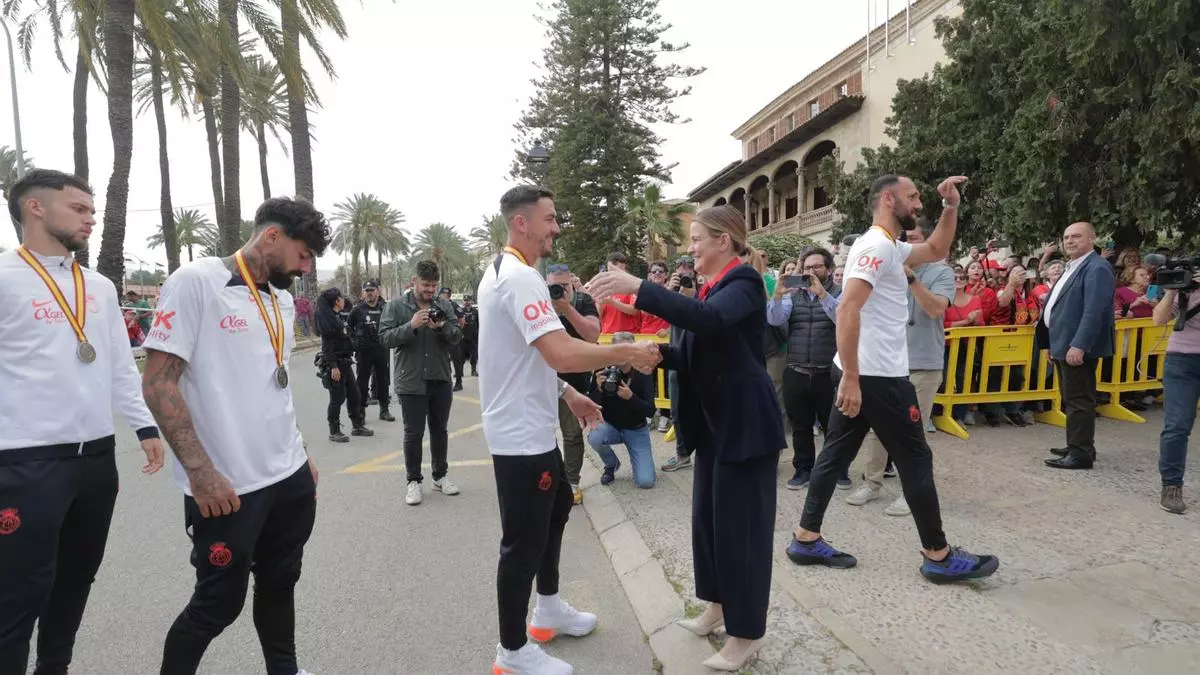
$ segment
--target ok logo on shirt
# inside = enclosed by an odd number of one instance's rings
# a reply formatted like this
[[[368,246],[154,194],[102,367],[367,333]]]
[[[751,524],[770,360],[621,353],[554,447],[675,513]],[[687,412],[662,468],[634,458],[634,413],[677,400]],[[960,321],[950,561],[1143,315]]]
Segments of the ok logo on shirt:
[[[550,302],[542,300],[535,303],[530,303],[523,308],[523,312],[524,318],[528,321],[533,322],[544,316],[557,316],[550,303]]]

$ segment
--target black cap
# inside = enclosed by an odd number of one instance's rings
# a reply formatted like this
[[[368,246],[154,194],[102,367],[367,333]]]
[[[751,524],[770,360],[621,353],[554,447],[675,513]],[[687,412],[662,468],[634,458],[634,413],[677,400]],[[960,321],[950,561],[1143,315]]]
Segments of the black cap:
[[[373,280],[367,280],[362,286],[362,290],[378,290],[378,283]]]
[[[440,291],[441,294],[445,294],[450,293],[452,294],[452,289],[449,287],[442,287]]]

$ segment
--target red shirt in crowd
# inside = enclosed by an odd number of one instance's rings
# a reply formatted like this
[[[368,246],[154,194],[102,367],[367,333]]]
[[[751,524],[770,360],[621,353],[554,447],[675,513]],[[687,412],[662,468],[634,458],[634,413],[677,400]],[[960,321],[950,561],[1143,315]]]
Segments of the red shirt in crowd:
[[[995,311],[997,303],[996,291],[989,287],[983,279],[979,282],[974,284],[968,283],[963,291],[970,295],[976,297],[980,300],[980,308],[983,319],[982,324],[987,325],[989,319]]]
[[[643,311],[640,316],[640,327],[637,332],[644,334],[656,334],[662,330],[669,330],[671,326],[666,320]]]
[[[1017,289],[1013,294],[1012,300],[1007,307],[999,307],[997,298],[987,321],[987,325],[996,326],[1019,325],[1028,325],[1036,323],[1039,313],[1039,305],[1036,298],[1031,294],[1025,294],[1023,290]]]
[[[1114,312],[1121,313],[1125,305],[1130,305],[1130,310],[1128,314],[1121,314],[1121,318],[1147,318],[1152,316],[1153,312],[1153,305],[1147,303],[1143,303],[1133,306],[1133,304],[1141,295],[1127,285],[1116,289],[1114,300]]]
[[[1046,302],[1049,296],[1051,289],[1046,283],[1041,283],[1033,288],[1032,294],[1033,298],[1038,302],[1039,307],[1044,308]]]
[[[961,307],[957,306],[952,302],[948,305],[944,315],[944,328],[952,328],[954,323],[961,321],[966,320],[972,312],[983,309],[980,297],[976,295],[971,295],[968,303]]]
[[[605,302],[601,309],[601,327],[602,333],[610,334],[618,332],[628,332],[635,333],[639,332],[641,325],[641,312],[636,312],[632,315],[625,314],[612,305]],[[631,294],[629,295],[613,295],[613,299],[628,305],[634,305],[637,295]]]

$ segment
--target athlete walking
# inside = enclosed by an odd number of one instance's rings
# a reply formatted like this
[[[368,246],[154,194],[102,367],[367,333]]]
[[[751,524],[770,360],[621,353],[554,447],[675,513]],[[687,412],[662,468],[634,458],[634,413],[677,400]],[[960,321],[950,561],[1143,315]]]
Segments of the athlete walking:
[[[504,252],[488,266],[478,288],[480,335],[480,391],[485,437],[493,456],[502,531],[497,581],[500,640],[494,665],[494,673],[530,675],[571,675],[574,668],[526,640],[527,606],[535,576],[538,596],[528,635],[543,643],[560,634],[579,636],[590,634],[597,624],[597,616],[576,610],[559,597],[559,558],[563,532],[573,501],[561,452],[557,446],[558,398],[563,398],[573,413],[589,424],[599,420],[600,406],[556,377],[556,372],[588,372],[610,365],[629,363],[648,372],[661,359],[657,345],[649,342],[603,346],[568,337],[554,308],[546,282],[531,264],[550,253],[559,230],[552,193],[539,187],[519,186],[506,193],[499,204],[509,232]]]
[[[822,520],[839,476],[843,475],[857,454],[868,430],[873,428],[898,470],[903,492],[917,526],[923,549],[922,574],[935,583],[991,576],[1000,565],[997,557],[976,554],[948,545],[943,530],[933,472],[931,451],[926,441],[915,389],[909,380],[906,330],[908,318],[907,277],[903,265],[916,266],[944,259],[950,251],[956,230],[960,194],[956,186],[968,180],[961,176],[948,178],[938,186],[943,208],[938,226],[923,244],[911,245],[901,239],[904,232],[915,228],[915,218],[922,210],[919,190],[909,178],[886,174],[873,182],[868,198],[874,221],[870,230],[856,241],[849,254],[837,320],[837,355],[834,362],[841,379],[824,446],[813,471],[800,524],[786,552],[795,564],[848,568],[857,565],[854,557],[831,547],[821,536]]]

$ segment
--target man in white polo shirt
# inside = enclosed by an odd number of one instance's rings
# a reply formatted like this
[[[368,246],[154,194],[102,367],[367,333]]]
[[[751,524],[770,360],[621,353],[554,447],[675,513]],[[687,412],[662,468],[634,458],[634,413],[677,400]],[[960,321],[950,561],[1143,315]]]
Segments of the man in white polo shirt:
[[[933,476],[932,455],[926,440],[917,395],[910,378],[906,331],[909,315],[907,265],[914,267],[946,258],[956,231],[960,196],[957,187],[966,177],[950,177],[938,186],[943,209],[937,228],[924,243],[913,245],[898,239],[915,227],[915,218],[922,210],[919,188],[908,178],[887,174],[875,180],[868,196],[874,225],[855,242],[848,257],[837,321],[837,355],[833,361],[840,379],[823,450],[814,469],[800,523],[786,552],[795,564],[846,568],[856,566],[856,558],[831,547],[821,536],[822,520],[838,479],[854,460],[869,429],[873,429],[897,468],[906,501],[910,508],[921,540],[923,561],[919,571],[934,583],[986,577],[994,573],[1000,562],[992,555],[974,555],[962,548],[949,546],[942,528],[939,502]]]
[[[251,570],[255,575],[254,618],[269,675],[294,675],[298,672],[294,636],[294,588],[299,579],[303,549],[315,522],[317,472],[305,452],[288,383],[288,361],[293,345],[294,303],[287,290],[294,278],[308,272],[330,242],[330,230],[322,214],[306,202],[274,197],[258,207],[252,239],[230,258],[204,258],[180,268],[166,281],[145,346],[148,354],[144,378],[145,398],[173,450],[175,479],[185,494],[185,527],[192,540],[197,582],[191,599],[166,636],[161,674],[194,674],[209,643],[237,618],[244,605]]]
[[[0,418],[0,674],[26,674],[31,636],[36,622],[39,631],[35,674],[66,673],[92,583],[102,562],[118,490],[112,410],[115,406],[135,431],[148,458],[143,474],[160,470],[164,456],[157,429],[144,401],[115,285],[105,277],[78,264],[72,254],[84,248],[95,222],[92,190],[80,177],[38,168],[10,187],[9,214],[23,229],[23,246],[0,255]]]
[[[493,457],[502,529],[497,581],[500,639],[493,671],[516,675],[571,675],[573,668],[527,641],[526,634],[543,643],[560,634],[583,636],[591,632],[598,622],[595,615],[578,611],[558,597],[560,552],[563,532],[574,500],[556,437],[559,397],[563,398],[573,413],[588,423],[598,421],[600,406],[556,377],[557,372],[590,372],[609,365],[629,363],[648,372],[661,360],[656,344],[648,342],[603,346],[572,338],[566,332],[553,305],[546,282],[531,265],[550,253],[559,230],[552,193],[538,187],[518,186],[502,196],[500,207],[509,232],[504,252],[488,266],[478,288],[480,332],[480,389],[485,437]],[[535,577],[538,595],[532,621],[525,627],[529,597]]]

